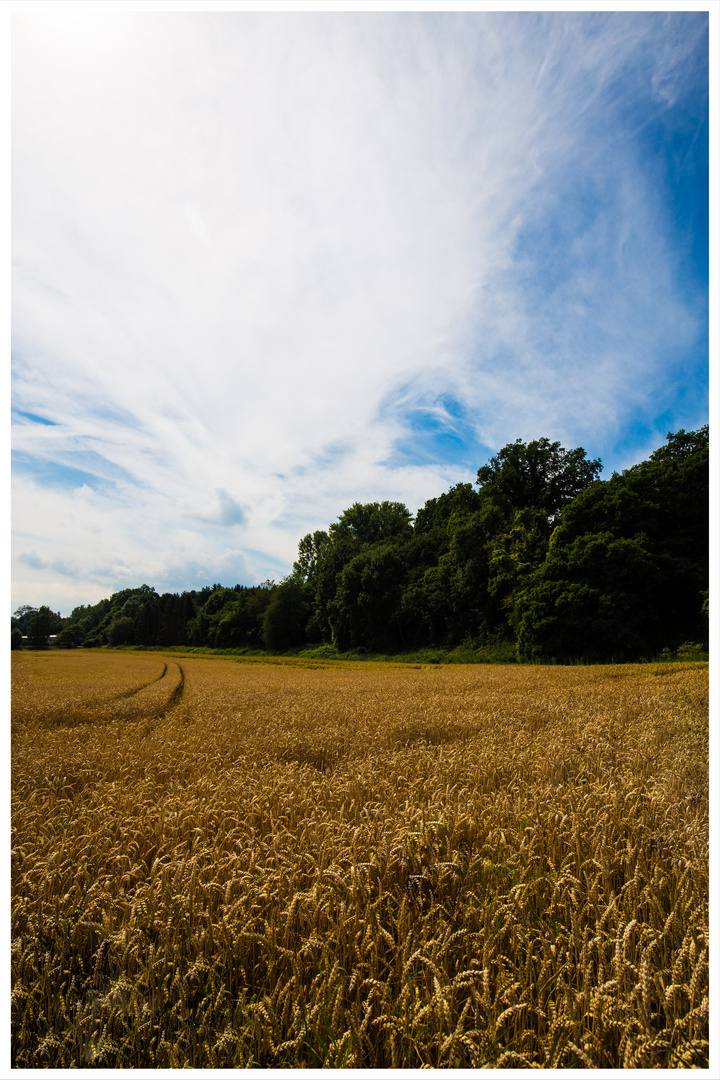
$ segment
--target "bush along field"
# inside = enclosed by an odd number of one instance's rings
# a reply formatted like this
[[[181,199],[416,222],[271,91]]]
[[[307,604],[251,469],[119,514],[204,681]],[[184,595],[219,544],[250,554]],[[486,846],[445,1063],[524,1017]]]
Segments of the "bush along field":
[[[327,659],[260,660],[86,650],[13,654],[12,805],[12,1065],[20,1068],[466,1067],[667,1068],[708,1066],[708,666],[693,662],[598,667],[340,663]]]

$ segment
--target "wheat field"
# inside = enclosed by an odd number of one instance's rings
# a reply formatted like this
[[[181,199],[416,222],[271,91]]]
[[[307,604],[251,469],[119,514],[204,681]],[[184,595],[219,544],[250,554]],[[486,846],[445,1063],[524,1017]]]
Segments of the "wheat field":
[[[88,650],[13,654],[12,789],[12,1065],[26,1068],[479,1067],[632,1068],[708,1067],[708,667],[699,663],[593,667],[449,666],[283,661]]]

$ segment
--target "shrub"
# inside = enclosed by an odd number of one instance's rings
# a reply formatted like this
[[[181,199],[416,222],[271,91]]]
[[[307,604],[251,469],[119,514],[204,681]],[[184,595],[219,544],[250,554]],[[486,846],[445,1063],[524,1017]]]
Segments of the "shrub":
[[[707,661],[710,657],[707,649],[703,644],[687,641],[677,648],[676,659],[686,661]]]

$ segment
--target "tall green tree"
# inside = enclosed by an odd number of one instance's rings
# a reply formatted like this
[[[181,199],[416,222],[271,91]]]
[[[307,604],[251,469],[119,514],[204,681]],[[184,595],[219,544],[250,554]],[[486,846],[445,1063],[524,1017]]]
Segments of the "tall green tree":
[[[56,645],[62,645],[70,647],[77,647],[83,643],[85,635],[83,628],[78,622],[67,626],[56,636]]]
[[[477,481],[481,503],[482,530],[486,537],[482,554],[478,551],[474,558],[466,552],[464,578],[482,576],[481,613],[475,621],[485,634],[508,638],[513,636],[512,617],[514,599],[528,578],[542,563],[547,553],[551,535],[561,519],[564,511],[580,493],[594,483],[602,468],[601,460],[589,460],[583,447],[567,449],[542,437],[527,444],[519,439],[503,447],[489,463],[478,470]],[[477,571],[469,574],[473,562],[478,564]]]
[[[708,585],[708,537],[709,447],[708,428],[693,432],[668,433],[665,446],[651,455],[650,459],[585,490],[567,507],[552,537],[546,559],[515,595],[513,612],[520,654],[525,657],[628,659],[654,655],[664,647],[674,649],[686,641],[707,642],[707,622],[704,606]]]
[[[609,532],[582,535],[566,546],[556,546],[543,564],[530,578],[527,589],[517,597],[515,622],[519,655],[524,659],[582,660],[587,662],[632,660],[659,650],[664,630],[656,598],[663,585],[663,573],[643,538],[616,538]]]
[[[274,589],[262,618],[262,636],[265,647],[271,651],[282,651],[302,644],[306,636],[306,626],[311,614],[311,607],[308,587],[295,577],[291,576]]]
[[[543,512],[550,528],[556,522],[563,508],[598,477],[602,468],[600,459],[590,460],[582,446],[567,451],[560,443],[541,438],[526,444],[520,439],[506,445],[489,463],[478,470],[477,481],[483,501],[490,499],[509,523],[518,510],[530,509]]]
[[[330,606],[330,621],[335,643],[341,651],[351,648],[363,648],[378,652],[392,652],[403,649],[405,645],[400,615],[400,604],[403,584],[406,574],[406,565],[402,556],[402,544],[398,540],[371,544],[364,547],[345,565],[340,575],[338,586]]]
[[[330,525],[328,532],[318,531],[303,538],[300,543],[298,559],[294,565],[294,574],[309,585],[312,598],[312,613],[305,630],[311,639],[322,638],[326,640],[357,640],[357,616],[353,620],[355,627],[350,638],[347,632],[350,598],[355,587],[350,583],[359,571],[357,566],[342,584],[344,571],[357,556],[373,547],[390,542],[408,542],[412,536],[412,515],[405,505],[398,502],[385,501],[364,504],[355,503],[341,514],[337,521]]]
[[[28,636],[31,644],[37,648],[42,648],[48,644],[48,638],[52,630],[55,617],[49,606],[43,605],[33,614],[29,624]]]
[[[302,581],[313,584],[317,573],[327,552],[330,543],[330,539],[327,532],[318,530],[313,533],[306,535],[300,540],[298,550],[298,559],[293,565],[293,575]]]
[[[110,625],[108,629],[108,642],[111,646],[120,645],[129,645],[135,643],[135,623],[133,618],[129,615],[119,615]]]
[[[348,539],[358,547],[392,539],[408,539],[412,532],[412,515],[404,504],[397,502],[384,501],[364,504],[356,503],[341,514],[337,521],[330,526],[330,539],[334,542]]]
[[[11,620],[11,629],[18,628],[22,635],[28,635],[30,624],[37,611],[37,609],[30,605],[21,605],[13,614]]]
[[[451,554],[454,536],[477,512],[481,505],[480,496],[469,483],[459,483],[439,496],[429,500],[417,511],[411,537],[402,543],[402,558],[406,569],[398,616],[398,626],[407,648],[451,644],[463,638],[464,630],[457,632],[457,567]]]

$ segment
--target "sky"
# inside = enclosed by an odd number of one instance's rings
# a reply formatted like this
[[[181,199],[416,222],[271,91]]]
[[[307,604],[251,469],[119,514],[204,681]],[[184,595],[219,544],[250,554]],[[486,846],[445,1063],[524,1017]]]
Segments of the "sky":
[[[603,459],[604,477],[644,459],[672,432],[708,423],[708,12],[701,9],[516,11],[306,10],[156,10],[57,4],[12,14],[11,216],[12,606],[45,604],[62,613],[147,582],[159,592],[280,580],[291,570],[300,538],[331,523],[354,502],[401,500],[412,512],[456,483],[469,481],[507,442],[545,437]]]

